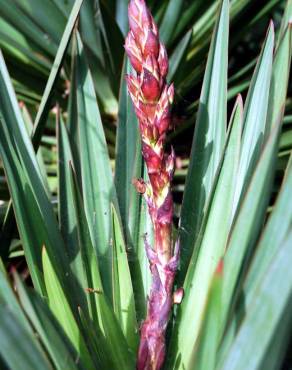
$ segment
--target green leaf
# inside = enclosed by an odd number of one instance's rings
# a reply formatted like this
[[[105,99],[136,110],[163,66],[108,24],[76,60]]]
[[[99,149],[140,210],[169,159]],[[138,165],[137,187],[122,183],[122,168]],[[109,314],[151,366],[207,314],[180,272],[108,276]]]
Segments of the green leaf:
[[[38,342],[36,340],[32,333],[28,332],[16,315],[6,306],[0,301],[0,353],[3,358],[9,367],[14,370],[29,370],[33,369],[46,370],[53,370],[53,368],[50,364],[46,356]]]
[[[52,369],[48,361],[35,337],[34,333],[15,296],[7,278],[4,267],[1,260],[0,261],[0,334],[0,354],[11,368],[16,369],[31,369],[32,364],[36,364],[37,360],[39,362],[38,366],[42,369]],[[10,349],[17,347],[17,351]],[[16,343],[19,340],[25,343]]]
[[[136,318],[135,305],[132,282],[128,263],[126,247],[117,213],[113,205],[112,207],[113,237],[113,300],[114,310],[122,328],[124,334],[131,349],[135,352],[137,351],[138,339],[137,332],[138,334],[138,326]]]
[[[67,368],[74,370],[78,369],[83,370],[85,369],[81,363],[80,358],[65,334],[62,328],[45,303],[34,291],[27,291],[17,274],[14,275],[16,283],[18,295],[23,308],[41,339],[45,347],[52,359],[57,369],[60,370]]]
[[[279,123],[272,132],[266,144],[263,152],[257,166],[237,217],[228,243],[227,250],[224,260],[225,264],[225,273],[223,295],[223,305],[224,309],[223,318],[223,325],[222,330],[224,330],[224,324],[227,317],[230,306],[237,295],[236,291],[241,287],[236,285],[240,272],[243,273],[244,262],[257,239],[259,231],[263,223],[271,188],[271,184],[273,177],[278,138],[281,125]]]
[[[79,13],[83,0],[76,0],[68,21],[58,49],[56,55],[55,59],[42,99],[35,121],[32,133],[32,140],[34,148],[36,152],[40,144],[41,138],[48,115],[51,99],[62,65],[75,23]],[[6,88],[0,86],[0,89],[4,91],[7,89],[7,94],[9,97],[11,103],[7,102],[8,97],[0,96],[3,106],[1,107],[2,113],[8,122],[16,116],[18,120],[21,131],[22,129],[22,123],[19,116],[19,109],[17,106],[17,102],[9,82],[8,79],[8,74],[1,54],[0,56],[1,72]],[[7,210],[5,223],[3,227],[5,234],[10,234],[13,228],[13,213],[11,203]],[[8,106],[12,104],[14,111]],[[17,9],[15,6],[15,12]]]
[[[64,293],[63,288],[56,273],[48,255],[45,247],[43,247],[42,253],[42,257],[44,274],[44,278],[49,302],[49,306],[51,310],[63,328],[66,334],[69,338],[74,346],[80,357],[82,362],[86,365],[86,368],[90,369],[94,369],[92,362],[85,344],[80,331],[76,322],[68,301]]]
[[[110,75],[111,81],[111,85],[114,93],[118,95],[120,76],[122,68],[124,54],[124,50],[123,45],[124,41],[123,36],[111,12],[104,4],[103,0],[98,0],[99,6],[100,15],[99,20],[101,33],[102,35],[105,48],[104,52],[105,62],[105,66]]]
[[[141,195],[136,190],[132,183],[133,179],[142,177],[147,180],[146,170],[141,152],[141,141],[139,132],[138,123],[130,97],[127,90],[127,85],[124,76],[125,73],[130,73],[131,69],[129,61],[125,59],[123,77],[121,82],[120,95],[119,117],[117,135],[115,180],[123,227],[128,250],[129,261],[135,294],[137,316],[138,320],[142,320],[145,316],[146,312],[146,300],[151,281],[151,277],[148,260],[145,251],[143,235],[147,233],[149,241],[152,242],[153,238],[152,222],[151,222],[146,203]]]
[[[28,15],[40,29],[44,30],[57,45],[60,41],[60,35],[62,35],[64,27],[65,27],[66,19],[57,7],[49,0],[43,0],[40,7],[39,0],[16,0],[16,6],[23,10],[24,14]]]
[[[117,24],[118,24],[123,35],[125,37],[127,33],[128,29],[128,1],[126,0],[118,0],[120,1],[116,1],[116,10],[115,15]]]
[[[221,307],[223,279],[224,272],[223,261],[220,261],[215,272],[211,283],[206,305],[203,322],[196,352],[195,363],[192,367],[195,370],[199,370],[203,369],[214,370],[216,366],[216,357],[219,339],[221,315],[222,310]]]
[[[72,194],[71,181],[71,177],[70,162],[72,165],[73,159],[68,134],[60,113],[57,113],[57,127],[58,149],[58,178],[59,184],[58,188],[59,190],[58,194],[59,198],[58,207],[60,229],[65,243],[69,259],[71,261],[70,265],[73,273],[83,289],[87,286],[84,270],[83,262],[81,256],[80,247],[78,239],[77,223],[78,221],[78,212],[75,212],[74,194]]]
[[[134,175],[134,165],[136,154],[139,149],[140,136],[139,135],[138,123],[130,97],[128,93],[126,80],[125,79],[125,74],[130,74],[131,70],[129,61],[125,58],[121,81],[119,102],[118,125],[117,131],[116,152],[115,182],[123,226],[126,231],[129,215],[129,206],[131,194],[135,190],[132,184],[132,180]],[[140,155],[140,161],[141,159],[141,153]]]
[[[86,333],[86,338],[87,344],[94,362],[95,362],[97,369],[116,369],[120,368],[116,366],[114,361],[115,357],[112,355],[112,351],[111,342],[105,337],[103,335],[98,325],[95,325],[94,323],[87,319],[80,307],[79,309],[79,313],[82,324],[85,329]]]
[[[5,273],[5,269],[3,265],[1,259],[0,262],[0,301],[1,303],[6,305],[11,313],[18,317],[20,324],[28,331],[32,332],[31,328],[23,312],[20,307],[16,297],[13,292],[12,288]]]
[[[16,3],[7,2],[4,0],[0,0],[1,14],[17,29],[30,40],[37,45],[41,52],[51,56],[55,54],[57,50],[57,44],[49,38],[46,35],[42,30],[26,13],[14,4]]]
[[[182,282],[184,277],[193,248],[196,239],[206,210],[206,206],[213,184],[215,176],[222,153],[226,135],[226,114],[227,92],[228,37],[229,7],[228,0],[224,0],[221,4],[220,14],[214,31],[209,53],[207,65],[200,100],[200,104],[194,137],[192,147],[191,160],[186,181],[185,191],[182,206],[180,224],[180,235],[182,248],[180,282]]]
[[[278,37],[277,44],[277,50],[279,45],[279,44],[286,31],[286,29],[289,25],[290,22],[291,24],[292,8],[292,0],[286,0],[286,4],[284,13],[282,17],[281,26]]]
[[[68,105],[67,109],[68,113],[67,125],[68,133],[73,160],[74,168],[76,172],[79,183],[81,185],[81,168],[79,152],[80,150],[79,142],[78,123],[77,100],[76,72],[76,58],[72,57],[72,63],[70,81],[70,91],[68,101]],[[72,55],[76,55],[76,37],[72,37]]]
[[[202,4],[202,0],[200,0],[194,3],[188,4],[185,4],[188,5],[188,6],[184,8],[184,10],[178,22],[177,21],[177,26],[180,29],[176,28],[175,32],[175,36],[181,32],[184,28],[189,26],[191,24],[192,18],[196,17],[196,13]]]
[[[254,370],[263,368],[262,364],[269,349],[269,344],[276,332],[278,325],[281,321],[286,308],[291,307],[292,275],[291,263],[292,253],[291,242],[292,244],[292,230],[291,226],[285,238],[282,242],[273,260],[267,269],[253,297],[251,305],[247,309],[246,315],[242,323],[235,339],[225,360],[222,370],[236,370],[247,369]],[[290,319],[291,317],[291,309],[290,311]]]
[[[284,113],[286,97],[289,79],[290,67],[291,63],[292,45],[292,23],[287,28],[279,44],[274,58],[270,91],[268,110],[267,119],[267,128],[273,128],[277,122],[279,115],[283,117]]]
[[[180,73],[180,69],[181,63],[185,55],[191,39],[192,33],[190,29],[180,41],[174,50],[170,57],[169,62],[168,80],[171,81],[176,78],[176,73]]]
[[[115,115],[117,112],[117,100],[112,90],[110,82],[110,74],[108,68],[108,52],[104,46],[104,42],[102,34],[103,22],[100,6],[98,1],[85,0],[83,3],[80,14],[80,30],[81,38],[84,44],[89,63],[98,100],[101,104],[101,108],[103,108],[104,112],[110,115]],[[122,64],[123,50],[120,57],[120,62]],[[56,6],[63,6],[58,1]],[[117,50],[121,50],[121,43]],[[115,80],[118,81],[119,77]]]
[[[259,283],[262,279],[268,266],[273,260],[275,254],[288,230],[291,223],[291,217],[283,217],[283,215],[291,215],[291,201],[289,204],[291,183],[292,179],[291,163],[290,161],[282,187],[275,206],[264,231],[256,248],[256,252],[250,265],[248,271],[248,273],[243,283],[243,289],[239,283],[239,288],[235,296],[238,294],[239,296],[237,300],[238,304],[235,312],[231,319],[231,321],[228,325],[228,329],[223,338],[223,343],[220,349],[220,353],[218,363],[222,365],[222,361],[233,341],[238,328],[238,324],[242,319],[246,307],[251,306],[251,298],[256,291]],[[241,254],[239,249],[238,257],[239,259],[239,264],[241,264]],[[234,258],[237,262],[237,254],[234,252]],[[264,206],[261,212],[266,211]],[[259,220],[259,228],[261,225],[261,220]],[[244,305],[240,303],[244,301]],[[285,332],[284,328],[281,332]],[[255,189],[258,193],[258,188]],[[224,283],[227,284],[226,280]]]
[[[100,11],[99,7],[98,2],[95,1],[85,0],[81,9],[80,16],[80,27],[79,27],[81,34],[80,33],[83,42],[90,51],[94,56],[94,63],[97,59],[102,65],[104,62],[104,54],[102,48],[101,33],[100,28],[97,23],[99,22],[100,16]]]
[[[146,300],[151,280],[151,275],[149,269],[149,265],[144,246],[143,236],[146,232],[151,243],[153,239],[152,223],[149,216],[147,206],[144,200],[132,184],[133,179],[142,178],[147,179],[146,170],[141,152],[141,141],[138,127],[138,123],[131,100],[128,94],[126,82],[124,78],[125,71],[128,75],[131,71],[130,62],[125,59],[123,77],[121,81],[120,94],[120,100],[117,135],[115,177],[115,181],[121,214],[121,218],[129,257],[129,263],[135,295],[137,319],[141,320],[145,317],[146,311]]]
[[[29,159],[33,168],[34,168],[36,175],[42,183],[42,176],[39,169],[29,137],[27,133],[26,129],[16,97],[10,79],[3,57],[0,51],[0,100],[1,102],[0,111],[4,119],[7,124],[7,129],[9,133],[10,137],[13,137],[13,142],[17,149],[20,153],[18,154],[24,159]]]
[[[147,299],[151,283],[151,273],[149,267],[149,262],[146,254],[144,237],[147,237],[148,243],[153,246],[154,238],[154,233],[153,226],[146,202],[143,196],[136,191],[133,186],[131,194],[129,209],[129,222],[128,220],[129,232],[127,242],[129,246],[128,252],[129,256],[129,262],[132,276],[133,286],[135,294],[137,317],[138,321],[144,319],[146,314]],[[139,140],[134,167],[134,178],[143,178],[145,182],[149,182],[146,166],[141,155],[141,140]]]
[[[290,150],[291,150],[292,146],[292,131],[290,128],[290,130],[283,132],[282,132],[280,140],[280,145],[279,143],[280,149],[281,151]]]
[[[291,334],[291,326],[292,322],[291,311],[291,304],[286,306],[285,311],[281,314],[281,318],[278,323],[277,327],[274,331],[273,336],[270,341],[268,349],[266,351],[265,357],[261,363],[261,367],[266,370],[274,370],[280,366],[284,367],[287,362],[289,357],[289,353],[287,350]],[[284,358],[287,357],[287,359]]]
[[[70,186],[70,163],[73,163],[73,159],[68,134],[59,110],[57,116],[57,129],[58,155],[58,196],[58,212],[60,229],[69,253],[69,258],[73,260],[78,253],[77,233],[76,226],[77,221],[73,209],[73,201]]]
[[[76,302],[76,295],[79,303],[84,293],[77,290],[78,294],[74,295],[76,288],[70,274],[69,263],[62,238],[60,234],[52,205],[48,198],[42,176],[38,166],[36,156],[21,116],[11,84],[3,61],[1,68],[0,82],[3,88],[1,91],[4,103],[1,108],[4,117],[7,117],[8,122],[4,118],[0,127],[1,134],[0,137],[0,150],[8,180],[17,222],[27,261],[35,288],[45,297],[46,291],[44,284],[42,273],[41,250],[42,245],[46,245],[49,255],[53,262],[58,275],[63,283],[66,287],[66,292],[71,302]]]
[[[177,21],[178,21],[180,17],[183,4],[183,0],[170,0],[168,4],[162,21],[160,27],[160,36],[162,41],[167,45],[171,40],[174,34],[174,31],[177,25]],[[171,18],[171,22],[169,21]]]
[[[16,97],[9,76],[1,51],[0,52],[0,100],[1,104],[0,108],[0,112],[3,117],[2,120],[2,125],[6,125],[10,136],[14,138],[11,143],[11,150],[12,148],[12,142],[17,142],[16,146],[23,156],[31,158],[31,165],[35,168],[36,175],[40,177],[41,183],[43,179],[38,167],[37,161],[34,157],[34,152],[29,139],[26,129]],[[1,245],[4,250],[2,254],[7,255],[12,232],[14,226],[13,221],[13,211],[10,203],[7,210],[4,223],[2,227]]]
[[[287,168],[284,180],[275,205],[266,227],[262,235],[259,243],[257,247],[257,251],[250,268],[246,279],[244,283],[244,288],[245,301],[247,305],[251,304],[251,300],[254,295],[258,285],[263,278],[265,272],[269,265],[273,260],[278,247],[280,246],[284,238],[287,233],[292,222],[292,202],[290,201],[291,197],[292,179],[292,155],[289,164]]]
[[[76,186],[72,177],[73,176],[71,167],[72,165],[72,155],[68,135],[61,117],[57,127],[59,162],[59,212],[60,228],[64,239],[66,243],[66,249],[70,263],[71,271],[75,278],[76,292],[79,297],[79,305],[82,297],[83,299],[83,310],[87,312],[88,307],[90,318],[96,317],[94,298],[90,295],[84,296],[84,291],[88,288],[92,287],[92,279],[90,266],[95,263],[95,269],[98,270],[97,263],[97,259],[95,253],[91,250],[88,258],[88,243],[85,243],[80,236],[80,224],[83,220],[81,214],[85,217],[83,213],[83,203],[76,200],[77,196],[77,191]],[[83,294],[80,294],[80,288],[81,290]],[[92,247],[91,242],[89,247]]]
[[[50,107],[50,103],[51,99],[63,62],[71,37],[83,0],[76,0],[72,9],[57,52],[55,58],[45,90],[43,94],[41,102],[35,119],[33,132],[32,137],[32,141],[35,149],[37,149],[40,143],[41,138],[48,115]]]
[[[40,148],[37,153],[37,159],[39,166],[43,179],[43,181],[47,191],[48,196],[50,192],[49,187],[46,170],[45,164],[42,152],[42,148]],[[33,122],[30,114],[25,104],[21,104],[20,106],[23,119],[27,129],[29,137],[31,135],[33,128]]]
[[[80,157],[82,180],[82,187],[85,210],[91,237],[99,258],[99,262],[101,274],[106,292],[110,297],[111,285],[111,258],[110,239],[111,235],[110,206],[112,202],[116,205],[116,195],[107,147],[99,111],[96,99],[92,77],[85,58],[84,51],[80,37],[77,34],[77,53],[75,63],[77,94],[78,127],[79,137]]]
[[[94,300],[96,310],[92,310],[93,327],[80,308],[79,313],[83,324],[87,323],[84,327],[88,329],[90,333],[85,334],[92,336],[93,344],[89,341],[89,346],[95,345],[104,349],[104,351],[98,351],[99,361],[105,366],[106,357],[110,356],[111,362],[117,369],[121,368],[132,368],[134,359],[133,354],[129,349],[127,342],[120,325],[104,292],[99,272],[96,253],[91,240],[89,229],[76,177],[71,168],[71,179],[72,193],[74,197],[74,210],[77,220],[78,239],[82,257],[86,272],[89,286],[85,288],[88,292],[90,301]],[[92,331],[98,330],[99,334],[97,337]]]
[[[37,47],[35,46],[33,42],[28,43],[24,35],[12,25],[2,18],[0,18],[0,38],[1,48],[6,51],[6,53],[12,56],[16,60],[21,63],[25,63],[31,67],[35,69],[35,75],[41,74],[49,75],[50,64],[49,61],[45,60],[36,54]]]
[[[39,222],[42,218],[31,189],[25,172],[21,166],[6,128],[5,120],[0,118],[0,153],[4,166],[6,177],[8,181],[9,190],[13,200],[13,205],[19,231],[26,257],[26,260],[30,269],[32,279],[35,289],[45,295],[45,288],[43,280],[40,250],[40,243],[47,240],[47,234],[43,222]]]
[[[80,283],[83,290],[87,290],[94,289],[92,290],[103,292],[103,289],[98,265],[98,261],[95,249],[94,248],[90,236],[88,223],[85,214],[84,205],[81,196],[77,181],[76,175],[71,165],[68,163],[69,178],[68,189],[71,199],[71,211],[75,221],[75,226],[77,234],[76,246],[79,257],[76,266],[75,274],[83,275],[81,279],[76,275],[76,279],[80,279]],[[92,294],[88,294],[88,299],[87,297],[89,308],[91,305],[90,314],[93,320],[97,323],[98,302]]]
[[[273,24],[271,22],[262,51],[257,63],[253,77],[251,81],[245,104],[244,113],[244,124],[242,136],[242,146],[237,185],[236,193],[234,203],[234,214],[245,192],[261,152],[264,141],[268,132],[266,123],[267,117],[270,85],[271,81],[273,57],[274,37],[274,29]]]
[[[184,284],[185,296],[181,304],[178,308],[178,313],[175,322],[175,327],[172,335],[171,348],[177,348],[172,352],[176,357],[175,366],[179,366],[191,367],[195,357],[195,350],[205,308],[209,288],[216,268],[220,260],[224,253],[229,233],[232,223],[232,207],[239,161],[240,145],[240,141],[242,126],[242,112],[243,110],[241,97],[239,96],[234,109],[223,157],[221,161],[212,192],[206,215],[189,267]],[[194,316],[194,302],[196,302],[195,312]],[[188,343],[187,347],[184,343]]]

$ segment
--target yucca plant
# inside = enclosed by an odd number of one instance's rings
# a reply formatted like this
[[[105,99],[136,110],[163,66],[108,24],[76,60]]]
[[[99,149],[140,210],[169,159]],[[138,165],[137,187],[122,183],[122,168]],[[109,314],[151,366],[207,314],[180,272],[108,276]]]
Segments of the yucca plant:
[[[275,201],[271,196],[288,85],[291,56],[291,26],[292,2],[288,0],[276,43],[273,23],[271,22],[251,79],[245,104],[239,94],[227,122],[227,86],[229,11],[229,0],[221,0],[211,43],[200,97],[193,142],[179,222],[172,225],[173,210],[171,188],[174,166],[174,152],[166,147],[174,89],[166,77],[168,60],[155,23],[144,0],[131,0],[129,9],[130,31],[125,44],[130,61],[125,58],[120,83],[116,153],[114,162],[110,160],[96,93],[96,82],[92,76],[88,48],[91,35],[80,34],[77,21],[83,0],[76,0],[70,14],[34,123],[23,103],[19,106],[2,54],[0,58],[0,153],[12,201],[7,211],[2,229],[5,233],[13,227],[13,209],[32,284],[25,284],[14,266],[8,275],[4,263],[0,261],[0,369],[22,370],[43,369],[172,369],[203,370],[280,369],[291,329],[292,272],[290,266],[292,255],[292,159],[284,165],[285,175]],[[38,151],[50,109],[50,103],[62,66],[70,73],[69,100],[67,113],[55,106],[58,165],[58,197],[56,202],[49,189],[42,153]],[[71,39],[72,61],[70,68],[65,57]],[[172,79],[176,61],[170,58],[168,76]],[[162,27],[164,37],[180,32],[179,27],[167,31]],[[13,278],[14,292],[10,283],[10,274]]]
[[[162,41],[167,47],[170,62],[169,79],[174,82],[176,91],[173,113],[173,123],[177,126],[169,137],[175,145],[178,157],[182,156],[181,167],[176,170],[174,180],[175,217],[179,216],[179,207],[182,196],[188,164],[188,155],[196,116],[206,57],[219,0],[196,1],[184,0],[154,0],[148,2],[159,28]],[[0,44],[18,99],[26,103],[26,107],[34,117],[59,44],[74,0],[46,0],[42,1],[30,0],[0,0]],[[84,0],[80,13],[79,28],[85,51],[93,79],[109,152],[110,158],[114,159],[116,135],[119,83],[122,71],[123,49],[122,44],[128,28],[127,13],[127,0]],[[260,46],[261,39],[269,19],[273,17],[277,28],[286,0],[230,0],[230,24],[232,36],[229,43],[230,55],[228,78],[228,98],[230,106],[237,93],[245,94]],[[55,144],[55,123],[51,114],[46,121],[46,129],[42,137],[45,170],[48,174],[48,185],[54,197],[57,192],[57,172]],[[65,59],[52,99],[57,99],[63,110],[66,110],[70,72],[70,56]],[[292,148],[291,131],[291,101],[287,100],[286,107],[285,128],[281,140],[281,146],[284,154],[276,167],[281,172],[287,161],[287,151]],[[3,169],[0,162],[0,198],[7,200],[8,191],[4,178]],[[5,233],[7,237],[0,239],[3,249],[8,249],[12,235]],[[0,208],[0,224],[4,221],[5,205]]]

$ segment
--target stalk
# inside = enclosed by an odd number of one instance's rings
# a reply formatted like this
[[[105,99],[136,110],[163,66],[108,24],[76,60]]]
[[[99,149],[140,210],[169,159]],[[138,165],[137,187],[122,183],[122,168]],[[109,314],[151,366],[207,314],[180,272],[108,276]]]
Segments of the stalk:
[[[146,200],[154,229],[154,246],[150,246],[145,237],[145,246],[152,276],[152,284],[148,300],[147,316],[141,327],[141,335],[137,363],[137,370],[157,370],[162,368],[165,355],[165,334],[173,302],[172,293],[174,279],[179,259],[179,243],[173,247],[172,235],[173,202],[171,188],[174,170],[175,156],[173,148],[168,156],[165,152],[165,145],[166,133],[169,129],[171,118],[171,106],[173,102],[174,92],[173,84],[168,85],[166,79],[168,68],[168,59],[165,47],[160,41],[157,27],[150,12],[147,7],[144,0],[130,0],[128,11],[130,29],[125,42],[125,49],[136,74],[126,76],[129,92],[138,118],[142,144],[142,154],[146,164],[150,182],[145,183],[142,179],[133,181],[137,191],[143,194]]]

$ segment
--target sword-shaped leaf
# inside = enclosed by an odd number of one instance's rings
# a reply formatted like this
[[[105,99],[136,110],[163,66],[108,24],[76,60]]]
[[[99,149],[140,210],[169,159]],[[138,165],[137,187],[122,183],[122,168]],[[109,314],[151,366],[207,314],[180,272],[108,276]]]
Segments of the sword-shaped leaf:
[[[229,2],[225,0],[221,2],[220,13],[213,35],[201,94],[197,122],[192,146],[191,159],[187,176],[184,196],[182,206],[180,222],[180,235],[182,248],[181,259],[181,269],[179,279],[182,282],[188,266],[189,261],[202,221],[217,171],[225,141],[226,133],[227,77],[228,53],[228,34],[229,12]]]

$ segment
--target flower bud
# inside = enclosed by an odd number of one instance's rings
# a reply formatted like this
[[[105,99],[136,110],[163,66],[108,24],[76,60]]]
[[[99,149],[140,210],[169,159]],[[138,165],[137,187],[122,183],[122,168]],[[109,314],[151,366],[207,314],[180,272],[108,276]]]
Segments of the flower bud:
[[[145,182],[141,177],[141,179],[137,179],[135,177],[132,181],[132,183],[135,187],[138,193],[143,194],[147,191],[146,190],[147,186]]]
[[[151,146],[145,143],[143,143],[142,153],[147,165],[148,173],[149,175],[155,173],[159,172],[161,166],[162,160],[159,155],[155,152]]]
[[[143,66],[146,69],[158,80],[156,81],[160,81],[159,67],[156,58],[152,55],[148,55],[144,61]]]
[[[172,105],[174,98],[174,84],[172,83],[168,88],[167,92],[169,104]]]
[[[147,116],[147,120],[153,122],[155,116],[156,108],[157,103],[155,101],[153,102],[147,101],[149,102],[142,102],[140,99],[139,104],[139,108],[142,113],[143,113],[144,117],[144,120]]]
[[[155,113],[155,119],[154,123],[157,127],[159,131],[159,132],[162,136],[168,129],[170,124],[170,105],[169,100],[168,89],[166,85],[160,97]]]
[[[155,135],[154,137],[155,131],[154,129],[153,131],[153,127],[148,121],[144,120],[140,122],[140,130],[142,137],[143,141],[147,143],[148,142],[151,146],[151,142],[155,141]]]
[[[148,29],[148,31],[145,35],[144,37],[142,48],[143,54],[145,58],[150,55],[154,56],[156,58],[158,57],[159,51],[159,41],[157,37],[152,30],[153,29]]]
[[[155,119],[155,124],[158,130],[160,135],[162,135],[166,133],[169,128],[171,120],[171,117],[169,109],[167,109],[161,113],[163,114],[158,118]]]
[[[170,190],[170,188],[165,199],[163,203],[159,208],[157,212],[157,220],[159,223],[163,223],[168,224],[166,223],[171,223],[173,214],[173,205],[172,196]]]
[[[150,28],[152,24],[152,21],[151,16],[147,8],[144,0],[131,0],[128,7],[129,21],[130,28],[134,35],[136,40],[140,40],[142,38],[143,28],[148,27],[146,28]]]
[[[127,54],[130,60],[131,64],[138,74],[142,72],[142,55],[140,49],[138,48],[133,35],[130,31],[125,42],[125,47],[124,45]]]
[[[128,90],[132,100],[135,109],[139,107],[139,84],[138,79],[131,75],[126,75],[125,77],[127,82]]]
[[[153,32],[157,37],[158,38],[159,38],[157,25],[156,24],[151,13],[149,14],[150,16],[151,28]]]
[[[149,70],[143,67],[141,78],[142,83],[141,85],[141,89],[144,96],[147,101],[155,101],[159,98],[160,94],[160,86],[159,82]]]
[[[137,78],[132,75],[127,75],[125,76],[127,83],[129,92],[133,95],[137,97],[138,97],[139,93],[139,82]]]
[[[168,72],[168,59],[165,47],[162,43],[160,43],[160,47],[159,51],[158,62],[161,76],[164,78],[165,78]]]
[[[162,116],[163,112],[166,112],[164,111],[169,110],[169,100],[168,87],[166,84],[161,94],[159,101],[157,105],[156,117],[159,118]]]
[[[166,171],[168,172],[169,180],[171,180],[173,176],[175,168],[175,153],[173,147],[171,147],[171,153],[168,157],[166,161]]]

